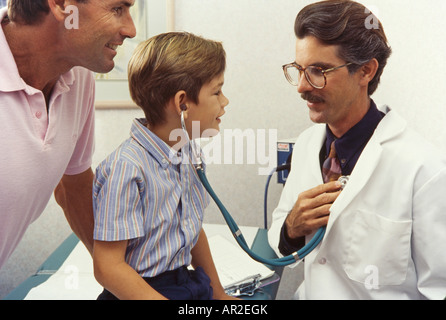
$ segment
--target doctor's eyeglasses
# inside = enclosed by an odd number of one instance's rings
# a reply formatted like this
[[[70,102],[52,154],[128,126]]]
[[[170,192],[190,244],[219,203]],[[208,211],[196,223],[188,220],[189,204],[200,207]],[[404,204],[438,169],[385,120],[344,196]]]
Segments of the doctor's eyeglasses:
[[[326,74],[328,73],[353,64],[354,63],[348,63],[337,67],[326,69],[325,70],[320,67],[314,66],[309,66],[306,68],[300,67],[297,63],[293,62],[294,63],[287,64],[282,67],[286,78],[291,85],[295,86],[299,86],[302,77],[302,73],[304,73],[306,78],[310,85],[316,89],[322,89],[326,86],[327,82]]]

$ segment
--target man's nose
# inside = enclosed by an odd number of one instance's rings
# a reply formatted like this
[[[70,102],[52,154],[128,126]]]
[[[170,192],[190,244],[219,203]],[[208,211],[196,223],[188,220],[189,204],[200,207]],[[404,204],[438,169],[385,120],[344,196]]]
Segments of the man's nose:
[[[298,93],[302,94],[302,93],[311,91],[314,89],[307,79],[307,78],[303,72],[302,72],[300,76],[299,84],[297,85],[297,89]]]
[[[121,30],[121,35],[125,37],[126,38],[134,38],[136,35],[136,28],[133,20],[130,14],[129,14]]]

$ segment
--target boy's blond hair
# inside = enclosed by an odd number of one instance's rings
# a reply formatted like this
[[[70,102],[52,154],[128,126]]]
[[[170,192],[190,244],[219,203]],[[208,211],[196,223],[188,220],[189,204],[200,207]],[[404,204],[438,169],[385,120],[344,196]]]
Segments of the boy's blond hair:
[[[198,104],[198,96],[202,86],[224,72],[226,65],[226,55],[221,43],[205,39],[190,33],[180,32],[170,32],[155,36],[141,43],[136,49],[129,63],[128,74],[130,94],[135,103],[143,109],[149,125],[159,125],[165,121],[165,114],[164,109],[168,101],[179,91],[184,90],[188,98]]]

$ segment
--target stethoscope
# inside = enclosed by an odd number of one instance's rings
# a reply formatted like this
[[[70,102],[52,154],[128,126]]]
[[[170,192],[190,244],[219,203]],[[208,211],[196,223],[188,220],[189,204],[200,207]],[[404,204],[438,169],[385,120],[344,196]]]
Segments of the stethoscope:
[[[184,133],[187,138],[191,153],[195,157],[193,164],[196,170],[198,176],[204,187],[213,199],[221,212],[232,234],[239,245],[252,259],[265,264],[273,266],[285,266],[293,264],[300,261],[316,248],[322,240],[325,234],[326,227],[322,227],[318,229],[313,237],[303,248],[292,254],[281,258],[271,259],[267,259],[260,256],[250,249],[240,229],[228,211],[213,190],[205,174],[202,162],[201,157],[197,152],[197,147],[195,141],[191,141],[185,125],[184,116],[184,112],[187,107],[185,105],[181,105],[181,123]],[[339,179],[341,183],[341,190],[345,186],[348,180],[348,177],[344,176]]]

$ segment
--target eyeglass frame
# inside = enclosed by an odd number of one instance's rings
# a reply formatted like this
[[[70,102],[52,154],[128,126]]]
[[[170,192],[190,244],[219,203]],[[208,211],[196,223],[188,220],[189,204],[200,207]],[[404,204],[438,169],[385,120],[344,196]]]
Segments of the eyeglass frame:
[[[355,63],[348,63],[340,66],[327,69],[322,69],[321,67],[315,66],[309,66],[305,68],[304,68],[296,63],[297,62],[291,62],[293,63],[286,64],[282,66],[283,71],[286,78],[289,83],[294,86],[298,86],[300,84],[298,83],[294,83],[294,82],[289,74],[288,75],[287,68],[290,67],[295,67],[300,73],[299,75],[301,76],[303,71],[308,82],[313,88],[317,89],[321,89],[325,88],[327,84],[327,80],[326,73],[328,73],[339,69],[353,64]],[[310,79],[306,71],[308,67],[319,69],[324,77],[324,85],[321,87],[314,85]]]

